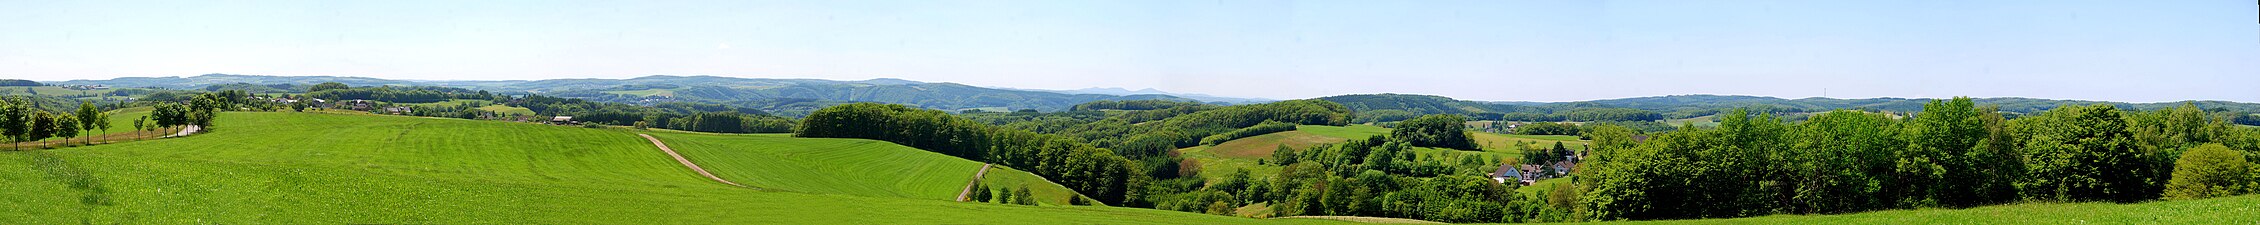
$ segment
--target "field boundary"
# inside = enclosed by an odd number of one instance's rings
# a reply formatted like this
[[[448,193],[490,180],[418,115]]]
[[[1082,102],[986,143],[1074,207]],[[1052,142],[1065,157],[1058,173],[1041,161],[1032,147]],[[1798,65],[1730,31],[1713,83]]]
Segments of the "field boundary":
[[[748,188],[752,188],[729,181],[714,175],[674,151],[662,142],[654,137],[647,134],[636,134],[650,141],[657,147],[665,153],[672,157],[680,163],[685,166],[703,176],[722,183],[734,186]],[[758,190],[760,188],[753,188]]]
[[[983,167],[982,167],[963,189],[960,194],[956,196],[956,201],[963,202],[967,200],[968,194],[972,192],[975,184],[979,183],[985,175],[985,173],[994,165],[989,163],[984,163]],[[987,191],[986,189],[981,191]]]

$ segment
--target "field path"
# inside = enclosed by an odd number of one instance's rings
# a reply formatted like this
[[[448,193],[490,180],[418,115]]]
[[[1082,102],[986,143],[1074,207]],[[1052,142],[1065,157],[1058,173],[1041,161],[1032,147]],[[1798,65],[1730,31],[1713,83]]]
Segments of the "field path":
[[[984,165],[976,174],[973,178],[963,189],[960,194],[956,197],[956,201],[962,202],[967,200],[968,195],[972,190],[973,186],[977,183],[984,177],[986,172],[994,165],[992,164],[984,163]],[[981,191],[987,191],[986,189]]]
[[[164,136],[159,138],[168,138],[185,136],[193,134],[200,131],[202,127],[195,125],[188,125],[175,134]]]
[[[693,170],[701,175],[716,181],[733,186],[751,188],[746,186],[742,185],[717,177],[694,163],[688,160],[674,151],[658,139],[647,134],[637,134],[650,141],[656,146],[667,154],[671,156],[680,163]]]

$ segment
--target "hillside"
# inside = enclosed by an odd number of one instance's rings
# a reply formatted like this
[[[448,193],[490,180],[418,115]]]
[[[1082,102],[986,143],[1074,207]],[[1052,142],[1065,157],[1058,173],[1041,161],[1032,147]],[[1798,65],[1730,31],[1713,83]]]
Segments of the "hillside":
[[[953,200],[968,181],[983,164],[882,141],[855,139],[794,138],[779,135],[727,135],[684,133],[651,133],[682,154],[724,179],[767,190],[933,200]],[[1041,195],[1047,204],[1066,205],[1067,197],[1074,196],[1074,192],[1022,171],[999,168],[990,170],[984,179],[1013,183],[1015,187],[1025,185],[1047,195]]]
[[[0,194],[0,204],[15,206],[0,211],[0,224],[117,223],[138,224],[201,223],[606,223],[773,223],[806,224],[995,223],[1056,224],[1093,223],[1150,224],[1229,224],[1325,222],[1312,220],[1258,220],[1141,209],[1102,207],[1028,207],[912,199],[759,191],[718,184],[694,174],[628,131],[513,123],[408,117],[290,113],[230,113],[223,115],[215,132],[189,137],[48,150],[0,152],[0,181],[11,190]]]
[[[1358,122],[1387,122],[1405,119],[1424,114],[1456,114],[1472,116],[1477,120],[1549,121],[1592,121],[1619,118],[1632,118],[1653,120],[1692,118],[1712,115],[1736,108],[1749,108],[1761,111],[1790,113],[1805,112],[1821,112],[1840,109],[1859,109],[1895,112],[1914,112],[1933,99],[1923,98],[1884,98],[1850,99],[1815,98],[1791,99],[1751,96],[1701,95],[1677,95],[1567,102],[1538,103],[1528,102],[1488,102],[1461,100],[1440,96],[1400,94],[1354,94],[1318,98],[1343,104],[1359,112]],[[2022,114],[2036,113],[2064,105],[2111,104],[2125,109],[2154,110],[2179,106],[2185,101],[2146,103],[2140,103],[2022,98],[1977,98],[1973,101],[1981,105],[1998,105],[2001,111]],[[2260,112],[2260,104],[2223,101],[2186,101],[2203,109],[2231,112]],[[1660,118],[1637,114],[1634,110],[1660,114]]]
[[[765,110],[790,115],[832,105],[854,102],[874,102],[913,105],[924,108],[954,111],[967,108],[1004,107],[1014,110],[1025,109],[1060,111],[1080,103],[1102,100],[1134,100],[1155,99],[1184,101],[1193,99],[1153,94],[1076,94],[978,87],[952,83],[934,83],[892,79],[878,79],[859,81],[841,81],[814,79],[770,79],[709,76],[682,76],[656,75],[625,79],[565,79],[486,81],[418,81],[336,76],[282,76],[207,74],[187,77],[129,77],[104,80],[78,80],[50,82],[65,85],[104,85],[116,87],[157,87],[171,89],[203,89],[217,85],[231,89],[252,89],[255,94],[286,90],[264,86],[271,85],[297,89],[324,82],[338,82],[353,86],[436,86],[472,89],[504,93],[531,93],[621,103],[642,103],[680,101],[721,104]]]

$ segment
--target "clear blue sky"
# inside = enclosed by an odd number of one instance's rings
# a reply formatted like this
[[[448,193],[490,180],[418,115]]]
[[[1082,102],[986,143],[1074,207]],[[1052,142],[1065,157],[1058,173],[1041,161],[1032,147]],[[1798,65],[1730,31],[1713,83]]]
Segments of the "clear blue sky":
[[[125,76],[186,76],[207,73],[358,76],[424,80],[588,78],[622,78],[658,74],[778,78],[868,79],[886,77],[1004,87],[1058,89],[1118,87],[1285,99],[1379,92],[1434,94],[1476,100],[1559,101],[1680,94],[1732,94],[1786,97],[1879,97],[2008,96],[2145,102],[2208,99],[2260,102],[2260,19],[2252,1],[1150,1],[2,1],[0,4],[0,77],[39,80],[98,79]]]

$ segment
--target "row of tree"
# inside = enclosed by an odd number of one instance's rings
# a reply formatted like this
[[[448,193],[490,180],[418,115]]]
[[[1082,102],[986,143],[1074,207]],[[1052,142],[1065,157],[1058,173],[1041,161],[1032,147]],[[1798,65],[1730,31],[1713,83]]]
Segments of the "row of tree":
[[[107,133],[112,127],[110,114],[90,102],[81,102],[75,110],[62,113],[56,113],[31,107],[26,101],[20,98],[0,98],[0,136],[6,137],[19,151],[22,143],[58,137],[68,139],[85,135],[100,136],[97,130]],[[214,94],[202,94],[195,98],[186,105],[168,102],[155,102],[152,115],[139,118],[134,121],[136,131],[144,128],[147,124],[154,127],[168,127],[191,125],[210,127],[216,115],[215,111],[230,107],[224,96]],[[91,144],[97,141],[89,137],[82,143]],[[155,123],[150,123],[153,117]]]
[[[1466,118],[1458,115],[1444,114],[1434,114],[1396,123],[1390,137],[1399,139],[1418,147],[1433,147],[1466,150],[1475,150],[1479,149],[1472,137],[1467,135]]]
[[[1233,140],[1267,134],[1296,130],[1296,124],[1271,121],[1266,121],[1257,125],[1242,128],[1223,133],[1208,136],[1201,139],[1201,144],[1204,145],[1212,146]]]
[[[1075,105],[1071,109],[1075,111],[1117,110],[1149,110],[1198,105],[1205,105],[1204,103],[1187,101],[1177,101],[1158,99],[1153,99],[1149,100],[1125,100],[1121,101],[1105,100],[1094,101]]]
[[[798,127],[795,137],[858,138],[881,140],[968,159],[989,162],[1026,170],[1059,182],[1064,186],[1102,202],[1117,204],[1123,201],[1139,172],[1132,162],[1109,151],[1069,138],[1001,128],[950,115],[942,111],[913,108],[901,105],[869,103],[853,103],[824,108],[810,113]]]
[[[2125,112],[2111,105],[2067,106],[2012,120],[1992,108],[1975,106],[1969,98],[1931,102],[1911,118],[1897,119],[1891,114],[1841,110],[1814,115],[1802,123],[1788,123],[1768,115],[1753,116],[1742,109],[1724,114],[1718,129],[1682,128],[1637,142],[1631,138],[1636,132],[1621,127],[1603,126],[1586,131],[1595,140],[1596,152],[1577,173],[1577,185],[1563,188],[1577,203],[1557,206],[1567,220],[1659,219],[1740,217],[1782,213],[1836,213],[1922,207],[1967,207],[2022,201],[2101,201],[2128,202],[2171,197],[2176,199],[2252,192],[2251,179],[2224,179],[2218,177],[2251,177],[2252,173],[2237,174],[2238,159],[2260,157],[2260,132],[2232,127],[2192,106],[2149,112]],[[2217,176],[2190,179],[2191,185],[2168,185],[2179,169]],[[2176,166],[2177,161],[2194,161],[2188,164],[2220,164],[2223,169]],[[2222,153],[2227,149],[2243,149],[2243,153]]]

